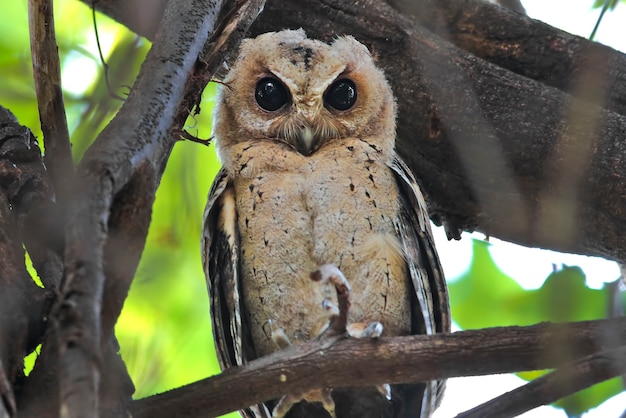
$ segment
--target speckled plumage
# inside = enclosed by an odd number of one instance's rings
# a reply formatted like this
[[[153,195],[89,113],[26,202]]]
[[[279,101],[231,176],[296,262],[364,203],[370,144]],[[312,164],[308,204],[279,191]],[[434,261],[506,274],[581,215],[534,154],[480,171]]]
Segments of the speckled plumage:
[[[216,105],[214,136],[223,168],[212,188],[205,214],[204,261],[211,298],[215,340],[222,367],[229,367],[278,350],[270,337],[269,320],[282,329],[293,344],[314,338],[327,326],[330,314],[322,308],[322,301],[337,299],[332,285],[310,281],[309,274],[324,264],[335,264],[352,285],[352,304],[348,321],[354,324],[383,323],[383,336],[449,331],[448,303],[444,280],[433,245],[423,201],[413,178],[395,153],[395,103],[389,85],[364,46],[350,37],[340,37],[330,44],[308,39],[302,30],[270,33],[243,42],[240,56],[224,81]],[[333,390],[338,417],[411,417],[430,414],[435,407],[440,387],[435,383],[393,386],[391,403],[375,389]],[[266,110],[255,93],[264,80],[282,84],[288,93],[288,101],[278,109]],[[351,108],[341,111],[329,105],[328,91],[336,87],[338,80],[351,80],[357,96]],[[288,417],[321,417],[329,415],[315,403],[301,402],[289,411]],[[244,413],[268,416],[263,405]]]

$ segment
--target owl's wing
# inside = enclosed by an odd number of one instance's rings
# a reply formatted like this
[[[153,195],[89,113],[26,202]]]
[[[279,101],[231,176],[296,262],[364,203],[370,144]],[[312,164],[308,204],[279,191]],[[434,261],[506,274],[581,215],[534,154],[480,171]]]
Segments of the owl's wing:
[[[450,315],[447,288],[443,272],[436,250],[424,199],[412,174],[403,161],[396,157],[390,167],[396,175],[400,193],[400,214],[395,226],[397,232],[401,239],[406,256],[415,296],[412,300],[412,334],[430,334],[444,332],[450,332]],[[440,402],[443,392],[445,381],[428,382],[421,401],[422,416],[430,416]],[[412,416],[409,410],[406,416]],[[418,389],[415,384],[413,390]],[[405,389],[410,390],[410,386]]]
[[[204,227],[202,241],[202,259],[209,295],[214,339],[220,364],[223,369],[229,367],[243,364],[242,345],[242,334],[240,288],[238,279],[239,237],[237,229],[235,204],[233,187],[229,183],[227,174],[223,170],[218,173],[211,187],[204,215]]]
[[[204,215],[204,223],[202,239],[202,260],[209,293],[213,336],[221,369],[242,365],[255,357],[251,336],[245,323],[247,317],[243,311],[239,267],[240,241],[238,229],[234,187],[229,181],[227,173],[222,169],[217,175],[211,187]],[[240,412],[246,417],[255,418],[269,418],[271,415],[263,404]]]

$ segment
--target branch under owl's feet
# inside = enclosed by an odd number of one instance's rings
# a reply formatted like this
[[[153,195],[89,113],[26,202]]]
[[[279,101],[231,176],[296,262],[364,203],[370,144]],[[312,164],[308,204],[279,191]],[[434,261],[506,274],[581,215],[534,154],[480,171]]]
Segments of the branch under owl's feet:
[[[535,370],[564,367],[568,360],[562,356],[545,355],[551,347],[570,347],[575,349],[566,358],[574,360],[597,353],[599,340],[606,351],[626,346],[626,318],[615,319],[556,324],[544,323],[531,326],[481,329],[444,334],[386,338],[373,345],[357,338],[344,338],[325,345],[321,356],[319,341],[310,341],[292,346],[228,372],[171,391],[134,401],[131,411],[134,418],[153,418],[170,417],[192,404],[198,412],[194,416],[219,416],[266,400],[279,398],[284,392],[284,386],[271,384],[283,370],[289,370],[289,383],[291,391],[307,391],[314,387],[347,387],[366,381],[373,384],[387,382],[392,384],[463,376],[507,373],[516,371]],[[386,353],[396,353],[392,357]]]

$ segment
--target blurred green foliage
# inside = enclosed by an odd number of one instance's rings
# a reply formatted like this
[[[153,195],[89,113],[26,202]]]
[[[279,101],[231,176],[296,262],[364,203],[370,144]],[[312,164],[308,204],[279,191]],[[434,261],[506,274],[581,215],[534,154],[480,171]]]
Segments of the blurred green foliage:
[[[625,3],[626,3],[626,0],[595,0],[592,7],[595,8],[606,8],[609,10],[614,10],[620,2]]]
[[[542,286],[535,290],[525,290],[513,279],[501,271],[494,261],[489,251],[490,243],[474,239],[473,244],[473,256],[468,270],[449,284],[450,297],[453,320],[463,329],[473,329],[498,326],[529,325],[547,321],[554,322],[580,321],[606,318],[609,310],[609,301],[613,296],[609,287],[599,290],[587,288],[583,271],[578,267],[565,266],[549,275]],[[582,391],[559,401],[556,405],[564,409],[568,416],[578,416],[624,390],[623,383],[620,378],[615,378]],[[531,380],[545,373],[539,372],[518,373],[520,377]]]
[[[116,328],[123,356],[137,388],[136,397],[142,397],[198,380],[219,372],[211,337],[208,300],[200,260],[200,240],[202,213],[210,183],[219,167],[213,148],[187,142],[179,142],[174,149],[158,191],[146,247],[131,290]],[[98,15],[98,28],[109,69],[110,92],[96,49],[90,9],[75,0],[57,0],[55,4],[56,26],[63,71],[67,114],[72,138],[74,158],[77,162],[100,131],[119,109],[121,101],[113,97],[126,95],[150,46],[149,42],[136,36],[102,15]],[[467,271],[449,283],[454,321],[463,329],[513,325],[528,325],[543,321],[567,321],[602,318],[606,316],[608,296],[606,290],[594,290],[586,287],[584,273],[578,267],[566,267],[551,274],[540,289],[527,291],[500,270],[491,257],[488,242],[474,241],[472,263]],[[41,139],[30,59],[26,2],[4,2],[0,34],[0,103],[14,112],[22,124],[27,126]],[[571,416],[575,416],[622,390],[620,380],[613,380],[584,391],[559,403]],[[210,85],[205,93],[201,114],[188,120],[186,126],[189,132],[201,138],[210,137],[212,104],[215,85]],[[522,377],[535,378],[539,373],[525,373]]]

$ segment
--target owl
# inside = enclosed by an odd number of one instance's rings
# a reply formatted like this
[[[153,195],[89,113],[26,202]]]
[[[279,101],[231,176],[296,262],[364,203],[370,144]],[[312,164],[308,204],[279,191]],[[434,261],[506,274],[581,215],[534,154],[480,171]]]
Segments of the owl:
[[[363,329],[369,324],[382,323],[382,337],[447,332],[450,326],[448,299],[444,278],[434,246],[423,198],[411,173],[395,152],[396,105],[390,86],[366,47],[350,36],[339,37],[328,43],[308,38],[302,29],[267,33],[241,43],[240,55],[219,87],[214,116],[214,139],[222,167],[211,188],[204,217],[203,261],[210,296],[214,338],[222,369],[236,366],[277,351],[282,346],[322,337],[330,319],[327,307],[337,303],[333,283],[311,281],[311,273],[331,264],[351,285],[350,329]],[[412,384],[392,385],[389,392],[376,386],[360,388],[320,388],[278,407],[275,400],[240,412],[247,417],[329,417],[348,418],[429,416],[438,405],[444,382],[419,382]]]

